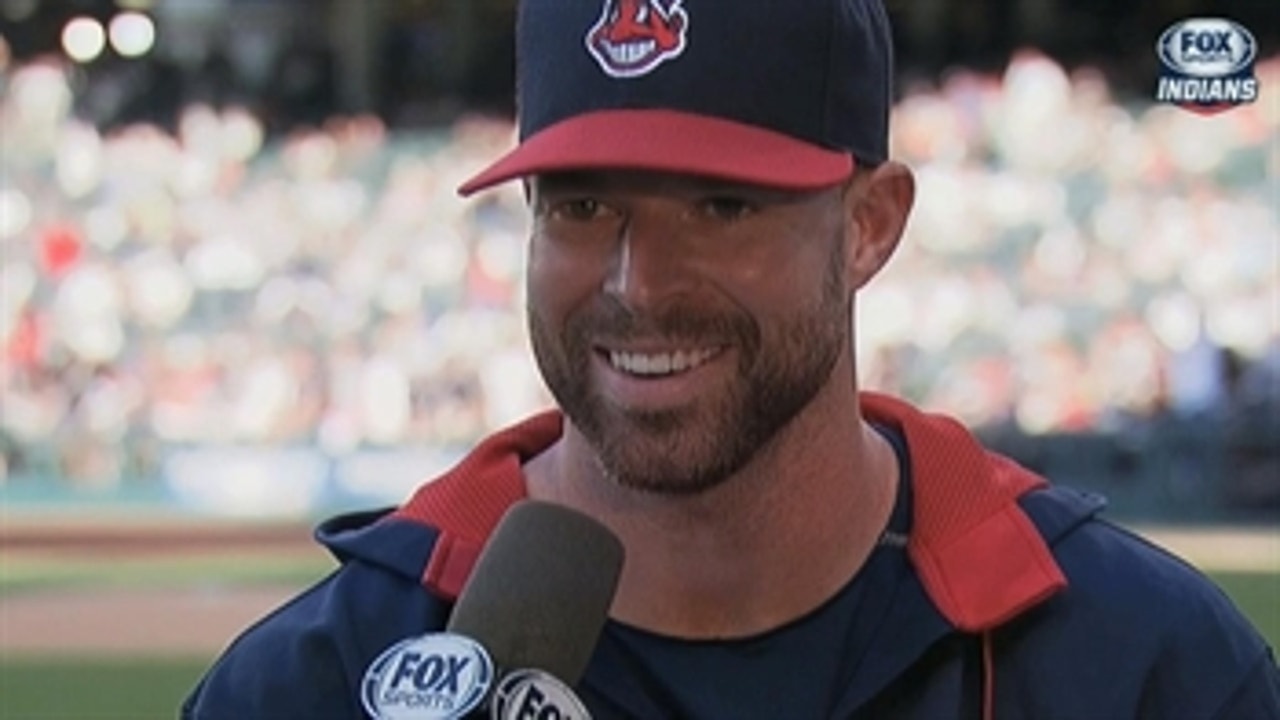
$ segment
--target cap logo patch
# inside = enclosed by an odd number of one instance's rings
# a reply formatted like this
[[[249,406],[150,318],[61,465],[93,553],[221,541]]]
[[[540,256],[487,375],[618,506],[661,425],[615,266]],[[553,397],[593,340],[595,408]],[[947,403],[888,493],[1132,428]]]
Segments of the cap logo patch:
[[[627,78],[645,75],[665,61],[679,56],[685,49],[688,17],[682,5],[683,0],[605,0],[601,17],[588,32],[585,39],[586,47],[606,74],[618,78]]]

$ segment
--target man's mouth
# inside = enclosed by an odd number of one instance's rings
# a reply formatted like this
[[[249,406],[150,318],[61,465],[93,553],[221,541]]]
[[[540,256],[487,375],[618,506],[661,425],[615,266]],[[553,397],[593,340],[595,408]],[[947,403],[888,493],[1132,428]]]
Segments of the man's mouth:
[[[630,375],[646,377],[661,377],[674,375],[689,371],[703,364],[720,353],[724,347],[710,347],[712,348],[684,349],[670,352],[648,353],[607,350],[608,361],[614,369]]]

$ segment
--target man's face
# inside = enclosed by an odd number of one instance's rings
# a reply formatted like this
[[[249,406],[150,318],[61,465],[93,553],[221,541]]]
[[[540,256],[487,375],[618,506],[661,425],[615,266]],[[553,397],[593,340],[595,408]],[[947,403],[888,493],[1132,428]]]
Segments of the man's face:
[[[545,380],[566,415],[592,445],[605,473],[621,485],[661,493],[695,493],[716,485],[742,466],[804,407],[828,381],[842,352],[850,351],[850,291],[845,279],[846,212],[840,187],[813,193],[786,193],[749,186],[663,174],[610,172],[545,176],[531,182],[531,200],[535,217],[528,272],[529,322],[534,352]]]

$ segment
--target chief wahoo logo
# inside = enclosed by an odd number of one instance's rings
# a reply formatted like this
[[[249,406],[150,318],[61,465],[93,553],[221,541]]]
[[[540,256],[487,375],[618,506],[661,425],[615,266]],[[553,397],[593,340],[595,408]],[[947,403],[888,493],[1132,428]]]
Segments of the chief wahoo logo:
[[[688,25],[688,16],[682,5],[683,0],[605,0],[602,15],[585,37],[586,47],[604,71],[611,76],[621,78],[643,76],[665,61],[679,56],[685,48]]]

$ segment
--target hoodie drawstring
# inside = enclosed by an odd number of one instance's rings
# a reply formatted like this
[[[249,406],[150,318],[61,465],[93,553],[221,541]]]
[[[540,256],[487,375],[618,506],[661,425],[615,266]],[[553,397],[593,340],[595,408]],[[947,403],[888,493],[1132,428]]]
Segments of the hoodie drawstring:
[[[982,636],[983,689],[982,696],[982,720],[994,720],[994,673],[993,644],[990,631],[983,631]]]

